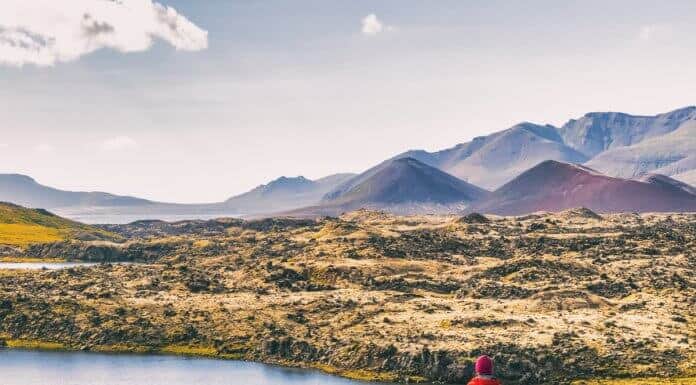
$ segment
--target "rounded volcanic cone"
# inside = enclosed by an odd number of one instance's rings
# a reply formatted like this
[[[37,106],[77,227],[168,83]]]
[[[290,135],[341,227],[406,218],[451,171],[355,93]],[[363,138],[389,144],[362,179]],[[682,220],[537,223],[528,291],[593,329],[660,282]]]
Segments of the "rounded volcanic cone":
[[[406,157],[388,161],[352,179],[342,186],[327,195],[324,200],[325,203],[340,204],[349,204],[357,206],[373,203],[392,204],[398,204],[414,202],[421,203],[449,204],[459,202],[472,202],[487,196],[487,191],[457,178],[438,169],[427,165],[415,159]]]
[[[578,165],[554,161],[545,161],[520,175],[494,192],[485,200],[474,205],[469,209],[481,212],[503,215],[520,215],[540,211],[556,212],[577,207],[584,207],[596,212],[696,212],[696,195],[673,183],[658,183],[609,177],[589,168]]]

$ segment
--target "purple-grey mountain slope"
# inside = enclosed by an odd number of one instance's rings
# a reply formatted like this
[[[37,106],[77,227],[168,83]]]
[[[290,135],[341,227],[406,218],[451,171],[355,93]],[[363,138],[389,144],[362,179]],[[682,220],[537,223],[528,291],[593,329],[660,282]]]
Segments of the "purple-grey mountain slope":
[[[498,187],[533,166],[544,160],[551,159],[577,163],[585,162],[589,158],[565,144],[554,126],[542,126],[530,123],[521,123],[506,130],[483,137],[478,137],[469,142],[461,144],[449,149],[432,153],[421,151],[410,151],[396,157],[412,157],[476,185],[491,189]]]
[[[489,189],[496,189],[528,169],[545,160],[553,160],[572,163],[584,163],[614,176],[635,177],[651,171],[680,178],[681,173],[689,181],[696,178],[690,171],[696,169],[692,154],[696,149],[696,144],[692,141],[696,136],[690,127],[696,120],[696,107],[688,107],[652,116],[640,116],[614,112],[594,112],[569,121],[561,127],[522,123],[505,130],[481,137],[445,150],[434,152],[419,150],[408,151],[395,157],[412,157],[464,180]],[[672,140],[676,144],[658,145]],[[631,149],[638,146],[634,153]]]
[[[614,148],[600,154],[587,163],[588,166],[614,176],[629,178],[637,177],[649,173],[657,173],[671,176],[679,180],[681,175],[686,176],[688,181],[688,176],[691,171],[696,170],[696,120],[690,120],[683,123],[675,130],[667,134],[650,138],[634,145]]]
[[[245,213],[266,213],[289,210],[315,204],[319,202],[324,195],[356,175],[345,173],[333,175],[313,181],[301,176],[292,178],[284,177],[279,178],[267,184],[259,186],[248,192],[231,198],[224,202],[225,207]]]
[[[319,205],[296,210],[285,214],[295,216],[338,215],[343,212],[363,208],[383,210],[399,214],[450,212],[460,211],[472,203],[488,196],[488,191],[461,180],[438,169],[411,158],[400,158],[387,161],[352,178],[326,195]]]
[[[597,212],[696,212],[696,195],[693,187],[685,185],[666,176],[656,175],[640,180],[625,179],[607,176],[584,166],[553,161],[545,161],[525,172],[490,194],[485,200],[476,203],[468,209],[476,212],[504,215],[520,215],[540,211],[560,211],[571,208],[584,207]]]

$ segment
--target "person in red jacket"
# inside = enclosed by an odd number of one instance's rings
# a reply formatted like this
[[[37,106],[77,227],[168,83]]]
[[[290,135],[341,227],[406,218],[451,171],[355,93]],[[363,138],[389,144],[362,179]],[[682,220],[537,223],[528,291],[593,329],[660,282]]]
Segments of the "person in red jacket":
[[[476,360],[475,367],[476,376],[467,385],[502,385],[493,375],[493,362],[491,358],[487,355],[483,355]]]

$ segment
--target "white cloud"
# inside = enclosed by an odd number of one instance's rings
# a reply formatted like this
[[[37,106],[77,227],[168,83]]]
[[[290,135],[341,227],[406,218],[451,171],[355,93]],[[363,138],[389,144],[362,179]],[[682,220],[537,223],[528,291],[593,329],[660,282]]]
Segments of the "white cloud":
[[[644,41],[648,41],[660,39],[666,39],[672,37],[673,30],[671,26],[662,24],[651,24],[642,26],[639,31],[639,39]]]
[[[148,0],[71,0],[67,1],[47,0],[2,0],[0,16],[0,64],[20,67],[26,64],[33,64],[39,66],[51,66],[58,62],[65,62],[75,60],[84,55],[102,48],[109,48],[122,52],[145,51],[151,47],[154,39],[159,39],[172,45],[178,50],[196,51],[208,48],[207,32],[191,22],[173,8]]]
[[[369,14],[362,19],[362,34],[369,36],[373,36],[385,31],[392,31],[394,28],[391,26],[386,25],[374,14]]]
[[[133,139],[127,136],[120,136],[108,139],[101,143],[100,147],[104,150],[111,151],[122,150],[133,149],[138,147],[138,143]]]
[[[53,152],[55,149],[52,145],[44,143],[43,143],[35,146],[34,149],[36,152],[45,153]]]

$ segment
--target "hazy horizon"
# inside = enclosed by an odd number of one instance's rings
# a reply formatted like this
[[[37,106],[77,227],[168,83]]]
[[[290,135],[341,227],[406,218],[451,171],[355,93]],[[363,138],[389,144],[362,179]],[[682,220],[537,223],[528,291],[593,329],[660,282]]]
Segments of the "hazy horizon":
[[[207,2],[124,0],[124,6],[100,0],[78,0],[60,8],[50,1],[9,0],[0,16],[0,65],[2,134],[0,138],[0,173],[25,173],[44,185],[71,190],[101,191],[162,201],[189,203],[220,201],[281,176],[303,176],[313,179],[340,172],[359,172],[408,149],[440,150],[524,121],[558,125],[592,111],[619,111],[633,114],[652,115],[696,104],[696,68],[685,64],[695,57],[696,27],[690,22],[696,3],[683,1],[655,9],[649,1],[555,3],[549,0],[524,3],[443,1],[435,5],[418,1],[288,2],[211,1]]]

